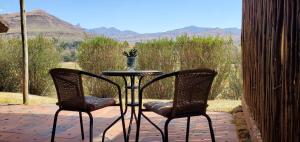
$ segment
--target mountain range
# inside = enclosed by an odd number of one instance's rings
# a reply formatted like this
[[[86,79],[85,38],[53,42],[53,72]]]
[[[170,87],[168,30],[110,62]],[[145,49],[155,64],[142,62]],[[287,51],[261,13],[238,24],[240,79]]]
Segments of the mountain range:
[[[60,38],[64,40],[80,40],[84,37],[85,33],[84,29],[73,25],[54,16],[42,10],[33,10],[35,11],[28,12],[26,13],[28,36],[29,38],[37,35],[42,34],[49,37],[53,37]],[[7,14],[4,14],[0,15],[3,19],[8,25],[9,29],[7,33],[3,34],[6,37],[19,37],[21,29],[20,28],[20,14],[18,13],[11,13]]]
[[[122,31],[116,28],[112,27],[108,28],[104,27],[90,29],[86,29],[79,26],[73,25],[46,12],[42,10],[34,10],[27,13],[27,24],[28,34],[29,38],[40,34],[44,35],[48,37],[53,37],[58,38],[64,40],[73,40],[71,41],[81,40],[87,36],[98,36],[100,35],[105,36],[121,41],[127,41],[130,43],[145,41],[153,39],[162,38],[169,38],[173,39],[180,35],[197,36],[225,36],[223,37],[231,36],[234,41],[239,43],[240,39],[241,30],[237,28],[208,28],[204,27],[190,26],[178,29],[163,32],[153,33],[138,33],[133,31],[127,30]],[[7,38],[20,36],[20,17],[19,13],[9,13],[0,15],[3,19],[8,25],[9,29],[7,33],[3,34],[0,34],[0,36],[9,37]]]
[[[180,35],[197,36],[221,36],[225,37],[230,36],[234,41],[239,42],[240,38],[241,30],[237,28],[223,28],[225,29],[217,28],[208,28],[193,26],[188,26],[190,27],[186,27],[178,29],[167,31],[166,32],[150,33],[141,34],[136,32],[127,30],[123,31],[120,30],[113,27],[107,28],[104,27],[91,29],[87,30],[87,32],[93,35],[101,35],[113,38],[114,39],[121,41],[128,41],[129,43],[133,43],[143,41],[160,38],[168,38],[173,39]]]

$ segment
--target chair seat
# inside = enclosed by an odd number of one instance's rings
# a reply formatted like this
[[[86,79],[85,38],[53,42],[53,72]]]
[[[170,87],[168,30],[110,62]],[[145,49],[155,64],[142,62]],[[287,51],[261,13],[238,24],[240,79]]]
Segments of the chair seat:
[[[91,111],[103,108],[109,106],[113,105],[117,102],[112,98],[100,98],[92,96],[85,96],[85,100],[87,105],[87,109],[90,111]]]
[[[143,104],[143,105],[147,110],[152,111],[158,114],[166,117],[170,117],[171,115],[172,110],[173,106],[173,102],[165,102],[151,101],[153,102],[148,102]]]
[[[208,105],[201,101],[195,102],[191,102],[185,105],[183,105],[179,108],[177,108],[177,112],[172,116],[173,104],[173,102],[164,102],[152,101],[154,102],[150,102],[144,103],[144,106],[147,110],[152,111],[158,114],[168,118],[173,117],[180,117],[193,116],[200,115],[204,113],[205,113],[206,109],[208,106]]]

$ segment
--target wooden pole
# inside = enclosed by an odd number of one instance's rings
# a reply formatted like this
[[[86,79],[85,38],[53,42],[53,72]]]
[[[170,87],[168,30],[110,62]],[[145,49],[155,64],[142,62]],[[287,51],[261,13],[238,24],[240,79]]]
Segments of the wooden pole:
[[[22,87],[23,95],[23,104],[28,104],[29,80],[28,60],[28,51],[27,34],[26,17],[25,4],[25,0],[20,0],[20,5],[21,29],[22,40],[22,44],[23,66],[23,89]]]

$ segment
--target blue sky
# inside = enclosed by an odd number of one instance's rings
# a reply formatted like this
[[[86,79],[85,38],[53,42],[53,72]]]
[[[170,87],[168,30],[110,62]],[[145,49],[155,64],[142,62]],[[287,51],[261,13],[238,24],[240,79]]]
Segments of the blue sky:
[[[42,9],[53,15],[73,24],[79,24],[84,28],[107,27],[115,27],[122,30],[132,30],[141,33],[163,32],[164,31],[176,29],[192,25],[202,27],[217,27],[221,28],[234,27],[241,28],[242,0],[26,0],[26,8],[28,12],[34,9]],[[19,12],[19,0],[0,0],[0,13]]]

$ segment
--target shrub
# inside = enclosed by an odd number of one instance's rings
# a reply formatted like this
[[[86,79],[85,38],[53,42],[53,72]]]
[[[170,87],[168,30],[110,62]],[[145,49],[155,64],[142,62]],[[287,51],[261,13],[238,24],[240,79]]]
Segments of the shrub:
[[[76,54],[76,50],[72,49],[65,49],[65,50],[61,52],[63,53],[61,53],[63,57],[63,61],[66,62],[75,62],[77,59]]]
[[[112,70],[123,69],[125,66],[125,62],[123,62],[122,57],[122,53],[120,48],[120,44],[116,41],[112,39],[105,37],[94,37],[96,38],[85,39],[78,50],[78,62],[81,68],[86,71],[96,74],[100,74],[103,71],[108,70]],[[93,78],[85,78],[84,83],[86,90],[87,94],[95,96],[104,97],[115,97],[116,93],[115,92],[116,89],[113,86]],[[112,79],[119,83],[123,80],[120,80]]]
[[[218,37],[190,37],[186,36],[181,36],[177,38],[175,46],[178,52],[178,56],[180,60],[180,69],[207,68],[215,69],[218,73],[214,81],[209,99],[215,99],[218,95],[222,94],[226,86],[226,80],[230,72],[231,66],[231,56],[230,52],[233,45],[232,39],[226,39]]]
[[[60,57],[59,53],[56,49],[52,40],[45,38],[41,36],[36,37],[36,38],[28,40],[29,58],[29,93],[39,95],[48,95],[48,89],[50,89],[52,85],[51,79],[48,73],[49,69],[54,68],[58,66],[60,62]],[[5,40],[1,39],[0,42],[0,76],[1,80],[0,81],[0,90],[5,91],[16,92],[21,90],[22,72],[22,55],[21,40],[15,39]]]
[[[240,99],[243,93],[242,88],[242,77],[241,70],[242,72],[241,65],[241,51],[238,46],[235,46],[231,51],[232,58],[231,69],[229,75],[227,79],[227,85],[225,89],[225,93],[224,93],[217,97],[219,98],[224,99]]]
[[[175,69],[176,64],[175,51],[173,47],[174,43],[174,41],[166,39],[157,39],[159,40],[154,40],[143,43],[140,43],[136,44],[136,48],[139,50],[138,57],[138,65],[139,69],[148,69],[159,70],[165,72],[165,73],[174,71]],[[145,94],[144,94],[146,98],[161,99],[171,99],[173,96],[173,89],[174,79],[170,78],[163,81],[160,81],[150,86],[145,90]]]
[[[77,59],[76,53],[78,48],[80,47],[81,41],[69,41],[71,42],[59,41],[57,39],[57,46],[60,48],[58,48],[60,51],[63,57],[63,61],[66,62],[75,62]]]
[[[28,39],[28,44],[29,50],[28,48],[29,56],[29,91],[31,94],[44,95],[49,95],[48,92],[52,85],[52,80],[49,74],[50,69],[58,67],[60,62],[61,62],[61,57],[55,46],[55,44],[53,40],[42,36],[38,36],[34,38],[29,40]]]
[[[137,69],[147,69],[159,70],[165,72],[172,72],[176,70],[180,70],[198,68],[210,68],[216,70],[218,74],[213,83],[211,94],[209,99],[213,99],[217,97],[223,98],[238,99],[241,94],[241,87],[240,68],[238,67],[240,64],[240,60],[239,53],[233,53],[234,47],[232,40],[230,38],[210,37],[188,37],[187,35],[178,37],[175,41],[167,39],[160,39],[136,43],[134,48],[138,50],[137,65]],[[125,59],[122,55],[123,48],[129,47],[128,42],[120,43],[110,38],[102,37],[97,37],[93,38],[85,39],[78,50],[78,63],[82,69],[99,75],[103,70],[113,70],[124,69],[126,68]],[[173,96],[174,80],[173,78],[158,82],[149,87],[145,91],[145,98],[162,99],[171,99]],[[110,85],[91,78],[84,78],[84,83],[87,94],[102,97],[115,97],[115,88]],[[124,81],[117,77],[112,79],[121,85]],[[148,81],[151,77],[146,77],[143,82]]]
[[[21,64],[22,66],[21,53],[21,47],[20,49],[21,44],[20,40],[12,39],[13,40],[8,40],[0,39],[0,69],[1,67],[0,74],[0,91],[13,92],[14,92],[20,91],[21,79],[22,75]]]

